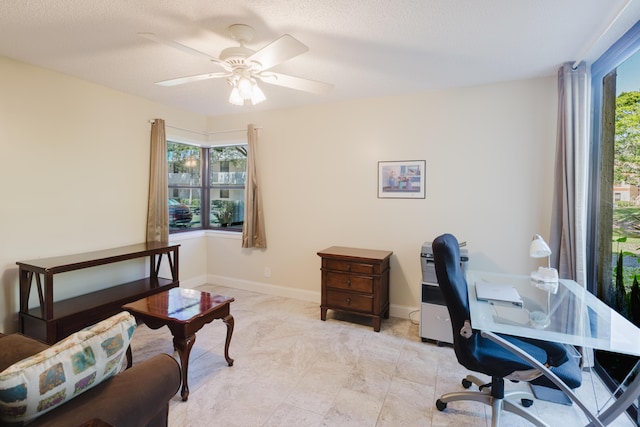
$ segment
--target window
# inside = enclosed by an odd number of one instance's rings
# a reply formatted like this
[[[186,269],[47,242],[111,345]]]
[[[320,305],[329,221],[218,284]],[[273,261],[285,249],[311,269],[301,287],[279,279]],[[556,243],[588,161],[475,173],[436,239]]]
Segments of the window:
[[[640,257],[640,199],[637,194],[640,183],[640,23],[638,23],[597,61],[592,65],[593,121],[593,139],[590,167],[592,171],[590,182],[591,192],[588,244],[589,290],[621,314],[640,327]],[[597,351],[595,363],[596,370],[601,377],[613,390],[624,382],[626,375],[633,367],[638,358]],[[629,411],[633,419],[637,419],[637,406],[633,405]]]
[[[244,199],[246,172],[247,144],[239,144],[211,147],[200,147],[168,140],[167,145],[169,216],[170,233],[198,229],[221,229],[241,232],[244,221]]]
[[[173,142],[167,142],[168,181],[169,191],[168,195],[169,221],[170,232],[178,231],[201,226],[201,196],[202,192],[201,155],[201,148],[195,146]]]
[[[247,157],[247,145],[234,145],[222,147],[213,147],[209,149],[209,194],[211,205],[210,227],[219,227],[241,231],[244,220],[244,203]]]

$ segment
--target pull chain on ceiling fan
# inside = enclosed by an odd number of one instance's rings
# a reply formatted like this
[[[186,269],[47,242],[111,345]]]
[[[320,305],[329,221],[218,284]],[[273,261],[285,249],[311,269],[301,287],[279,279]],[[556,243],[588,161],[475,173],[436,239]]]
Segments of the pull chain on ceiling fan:
[[[140,36],[196,56],[205,58],[221,67],[225,71],[183,77],[156,82],[156,84],[163,86],[173,86],[187,83],[216,78],[226,78],[232,89],[228,102],[237,105],[244,105],[248,102],[254,105],[267,99],[258,85],[258,80],[266,83],[308,92],[314,94],[325,95],[332,89],[333,85],[316,81],[268,71],[273,67],[280,64],[309,50],[307,46],[288,34],[283,35],[257,51],[248,48],[244,45],[253,39],[255,32],[252,27],[242,24],[234,24],[229,27],[230,34],[240,45],[223,49],[218,58],[212,56],[174,41],[159,37],[152,33],[138,33]]]

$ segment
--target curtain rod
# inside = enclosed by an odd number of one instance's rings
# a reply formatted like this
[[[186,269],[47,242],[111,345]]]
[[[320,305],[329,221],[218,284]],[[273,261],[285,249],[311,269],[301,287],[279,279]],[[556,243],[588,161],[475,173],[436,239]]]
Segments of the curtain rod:
[[[205,136],[209,135],[206,132],[198,131],[172,126],[165,123],[165,127],[168,128],[194,133]],[[153,120],[149,120],[150,125],[155,123],[155,120],[151,119]]]
[[[235,132],[246,131],[246,128],[234,129],[223,130],[207,132],[198,131],[172,126],[165,123],[165,127],[174,129],[198,134],[206,136],[223,133],[230,133]],[[155,120],[148,120],[151,124],[155,123]],[[262,127],[254,127],[254,129],[258,130],[262,129]]]
[[[618,12],[609,23],[605,29],[601,32],[599,36],[594,39],[590,44],[586,46],[573,64],[571,69],[577,69],[578,65],[583,61],[586,56],[596,44],[610,29],[614,24],[620,17],[629,5],[631,4],[632,0],[627,0],[625,4],[622,6]]]
[[[234,132],[247,131],[247,128],[242,128],[238,129],[230,129],[226,130],[212,131],[206,133],[209,135],[211,135],[223,133],[230,133]],[[260,130],[263,128],[254,126],[254,129],[256,130]]]
[[[242,129],[232,129],[215,131],[207,132],[207,134],[212,135],[214,134],[229,133],[244,131],[247,131],[246,127]]]

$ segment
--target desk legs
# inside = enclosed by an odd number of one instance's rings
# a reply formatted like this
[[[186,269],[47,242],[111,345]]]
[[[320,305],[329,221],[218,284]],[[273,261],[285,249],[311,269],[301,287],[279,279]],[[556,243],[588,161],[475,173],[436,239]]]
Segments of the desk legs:
[[[640,375],[637,375],[636,377],[622,394],[615,402],[600,415],[599,419],[606,425],[613,421],[630,406],[633,404],[640,394]]]

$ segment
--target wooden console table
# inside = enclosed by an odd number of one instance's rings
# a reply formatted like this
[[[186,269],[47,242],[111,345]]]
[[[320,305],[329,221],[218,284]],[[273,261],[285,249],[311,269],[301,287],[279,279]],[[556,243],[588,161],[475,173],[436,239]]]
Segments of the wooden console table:
[[[121,311],[123,305],[147,296],[179,286],[178,271],[178,252],[179,244],[168,244],[156,242],[148,242],[110,249],[79,254],[17,262],[19,267],[20,295],[19,317],[20,323],[20,332],[33,338],[52,344],[81,329],[105,319]],[[73,271],[145,257],[149,257],[149,277],[118,285],[61,301],[54,301],[54,274]],[[158,277],[163,255],[167,256],[172,278]],[[34,276],[39,305],[29,308],[29,302]]]

